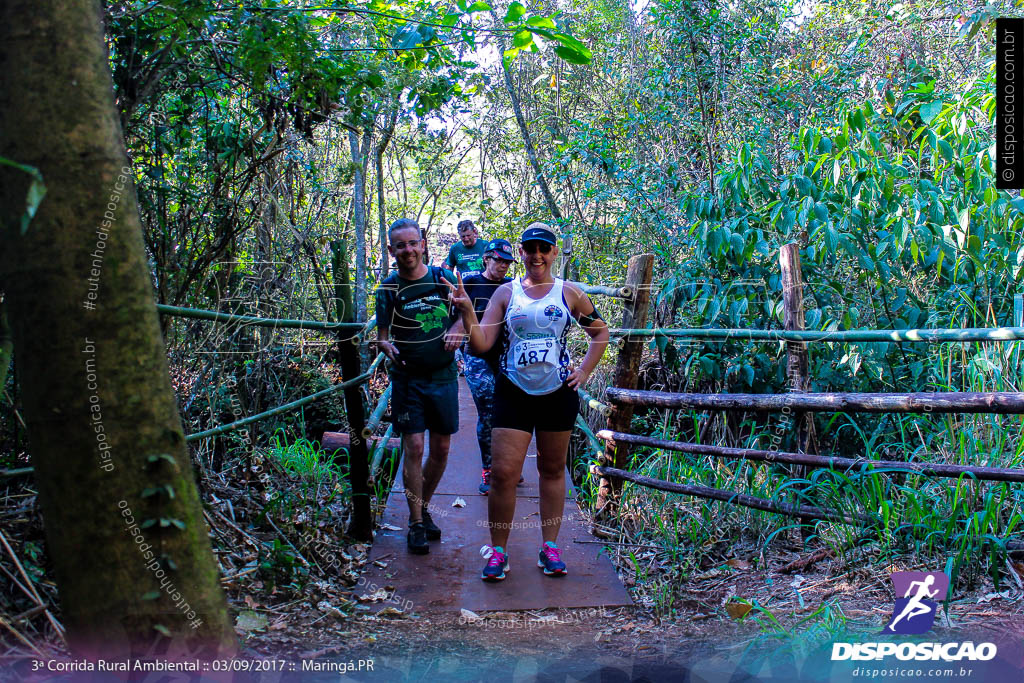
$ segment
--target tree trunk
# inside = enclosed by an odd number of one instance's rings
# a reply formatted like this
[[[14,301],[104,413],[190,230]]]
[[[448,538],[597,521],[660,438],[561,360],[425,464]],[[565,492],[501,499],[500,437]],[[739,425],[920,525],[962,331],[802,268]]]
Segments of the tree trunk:
[[[364,322],[367,318],[366,295],[367,295],[366,248],[366,171],[373,129],[369,124],[362,136],[361,143],[359,133],[353,130],[348,131],[352,158],[355,169],[353,196],[353,214],[355,230],[356,273],[354,302],[357,322]]]
[[[515,91],[510,72],[502,56],[506,50],[505,42],[501,37],[502,33],[494,33],[499,49],[499,59],[501,60],[503,77],[509,95],[516,121],[522,136],[528,159],[536,178],[538,186],[553,218],[558,221],[562,221],[562,216],[540,166],[536,151],[523,114],[519,97]],[[493,9],[490,13],[496,27],[502,27]]]
[[[383,166],[383,158],[396,126],[398,114],[398,106],[389,117],[380,141],[376,147],[375,154],[378,214],[379,222],[380,271],[378,283],[389,275],[389,254],[387,248],[387,229],[385,205]]]
[[[13,354],[13,339],[9,325],[4,300],[0,297],[0,395],[4,391],[11,361]]]
[[[28,176],[11,168],[0,169],[0,203],[4,249],[0,251],[0,285],[6,292],[36,480],[69,643],[75,655],[128,657],[160,652],[163,657],[232,655],[238,648],[225,604],[169,376],[143,240],[133,180],[114,103],[98,0],[11,0],[0,5],[0,155],[39,168],[49,191],[24,236],[13,219],[24,212]]]
[[[262,221],[256,221],[257,272],[255,294],[256,310],[254,314],[263,317],[273,317],[274,313],[271,294],[276,274],[273,252],[273,240],[277,229],[278,215],[278,204],[277,200],[278,182],[276,163],[271,160],[264,169],[264,208]],[[261,328],[253,334],[259,340],[256,349],[260,351],[268,350],[273,346],[274,328]]]
[[[628,264],[626,284],[633,292],[632,300],[627,301],[623,313],[622,328],[645,327],[648,314],[654,263],[654,254],[642,254],[631,257]],[[611,386],[606,389],[607,395],[616,387],[624,391],[635,390],[638,381],[640,365],[646,343],[640,338],[627,337],[620,347]],[[621,486],[615,479],[601,479],[595,509],[602,515],[607,517],[615,511]],[[629,432],[634,410],[631,405],[619,404],[608,418],[608,429],[619,432]],[[609,448],[608,454],[612,467],[624,469],[628,466],[630,452],[627,444]]]

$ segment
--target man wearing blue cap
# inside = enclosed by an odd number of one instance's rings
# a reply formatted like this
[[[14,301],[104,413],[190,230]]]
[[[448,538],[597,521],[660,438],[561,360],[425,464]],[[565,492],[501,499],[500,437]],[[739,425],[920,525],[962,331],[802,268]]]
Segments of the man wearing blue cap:
[[[481,354],[475,354],[467,347],[465,355],[465,377],[471,391],[478,414],[477,434],[482,464],[482,480],[479,488],[480,494],[487,495],[490,489],[491,459],[491,439],[497,366],[501,348],[496,346],[489,351]],[[478,318],[482,318],[484,310],[497,288],[511,280],[506,274],[515,259],[511,243],[503,239],[494,239],[486,245],[483,258],[484,269],[481,273],[464,277],[463,282],[466,292],[473,302]]]

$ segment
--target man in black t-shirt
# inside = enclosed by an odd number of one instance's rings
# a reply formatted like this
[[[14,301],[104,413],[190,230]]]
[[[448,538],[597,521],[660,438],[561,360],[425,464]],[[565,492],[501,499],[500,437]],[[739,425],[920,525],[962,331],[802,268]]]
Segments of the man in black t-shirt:
[[[477,434],[482,463],[482,480],[479,488],[480,494],[487,495],[490,489],[491,453],[491,436],[494,407],[494,395],[498,360],[502,347],[496,343],[489,352],[479,356],[466,349],[465,355],[465,377],[470,388],[478,414]],[[464,287],[473,304],[479,320],[497,288],[511,280],[506,274],[515,259],[510,242],[497,238],[486,245],[483,258],[484,269],[482,273],[462,278]]]
[[[395,430],[402,434],[404,451],[403,482],[410,511],[408,541],[409,551],[420,555],[429,552],[428,540],[439,540],[441,533],[429,514],[429,502],[446,467],[451,435],[458,430],[458,390],[454,351],[463,340],[462,325],[449,310],[447,282],[455,284],[457,278],[448,270],[424,264],[422,258],[426,244],[416,222],[410,219],[398,219],[389,228],[389,251],[396,261],[397,272],[384,280],[376,290],[378,346],[391,362],[392,408]],[[428,459],[423,463],[425,433],[430,430]]]

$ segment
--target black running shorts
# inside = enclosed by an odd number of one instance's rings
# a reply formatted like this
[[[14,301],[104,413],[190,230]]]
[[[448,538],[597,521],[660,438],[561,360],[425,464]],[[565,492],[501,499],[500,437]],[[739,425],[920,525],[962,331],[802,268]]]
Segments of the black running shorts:
[[[560,432],[573,430],[579,409],[579,400],[577,392],[564,383],[554,392],[543,395],[534,395],[526,393],[512,382],[503,374],[499,373],[496,386],[494,410],[493,428],[501,428],[514,429],[530,433],[535,431]]]
[[[459,404],[458,399],[458,385],[456,381],[434,382],[424,378],[411,377],[400,373],[391,373],[392,389],[391,403],[395,429],[399,434],[413,434],[428,431],[442,435],[450,435],[458,431]]]

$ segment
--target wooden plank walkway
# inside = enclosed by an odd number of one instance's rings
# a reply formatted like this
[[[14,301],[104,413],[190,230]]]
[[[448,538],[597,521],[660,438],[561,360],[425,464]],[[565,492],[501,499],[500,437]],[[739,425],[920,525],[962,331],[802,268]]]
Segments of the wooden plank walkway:
[[[406,552],[408,511],[401,480],[401,469],[390,494],[381,523],[401,528],[400,532],[378,527],[370,558],[387,564],[382,568],[370,563],[357,593],[384,588],[395,591],[393,601],[413,612],[448,611],[502,611],[632,605],[632,601],[599,544],[576,542],[596,540],[585,527],[567,474],[567,500],[558,542],[569,573],[563,577],[546,577],[537,566],[537,555],[541,542],[535,444],[531,444],[524,467],[525,482],[519,486],[517,508],[508,548],[511,566],[504,582],[486,583],[479,578],[484,562],[479,548],[490,541],[486,527],[488,499],[478,492],[481,465],[476,436],[476,411],[466,382],[460,377],[460,430],[453,436],[447,468],[432,502],[432,517],[442,531],[442,540],[430,542],[430,554],[417,556]],[[456,497],[467,502],[464,508],[452,507]]]

